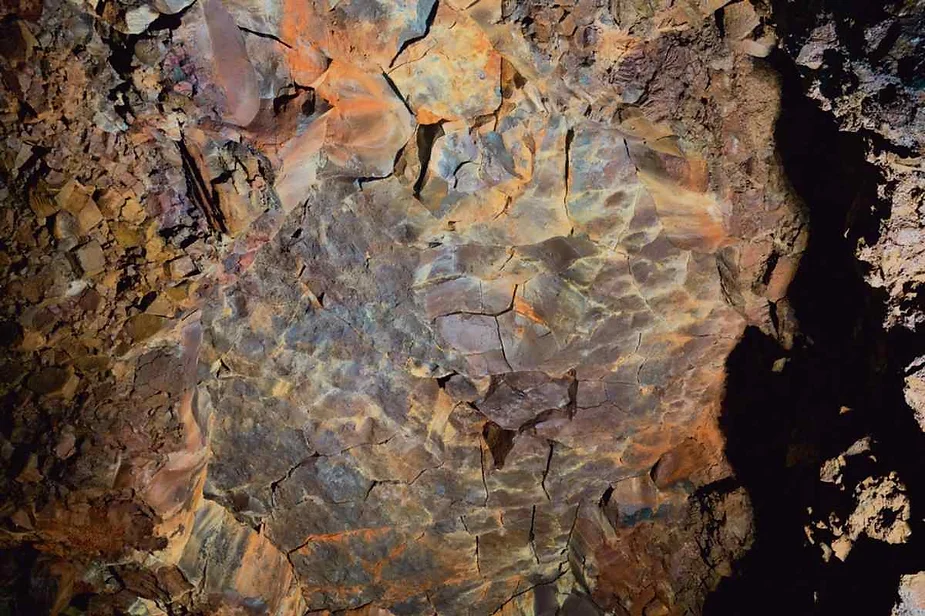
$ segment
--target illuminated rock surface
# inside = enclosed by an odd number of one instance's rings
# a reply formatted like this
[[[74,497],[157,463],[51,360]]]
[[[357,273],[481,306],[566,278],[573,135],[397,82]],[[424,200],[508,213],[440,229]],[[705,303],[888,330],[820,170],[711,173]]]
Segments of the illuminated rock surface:
[[[730,361],[746,330],[774,341],[782,358],[802,339],[788,290],[810,238],[803,198],[794,189],[776,144],[783,80],[766,58],[776,46],[775,13],[759,2],[522,2],[434,0],[222,1],[88,6],[51,0],[8,8],[3,27],[3,254],[3,492],[1,544],[18,564],[5,577],[32,581],[5,604],[24,613],[163,614],[537,614],[699,614],[710,592],[731,575],[756,538],[749,483],[729,455],[723,418]],[[856,513],[815,532],[850,536],[840,559],[863,534],[903,544],[915,529],[876,521],[884,508],[908,513],[906,478],[882,472],[858,482]],[[869,246],[862,254],[889,282],[893,251]],[[822,24],[796,63],[815,67],[826,40]],[[914,370],[905,392],[911,406],[923,406]],[[890,323],[916,318],[902,310],[902,290]],[[902,247],[916,244],[906,230],[890,227]],[[920,170],[911,154],[895,164]]]

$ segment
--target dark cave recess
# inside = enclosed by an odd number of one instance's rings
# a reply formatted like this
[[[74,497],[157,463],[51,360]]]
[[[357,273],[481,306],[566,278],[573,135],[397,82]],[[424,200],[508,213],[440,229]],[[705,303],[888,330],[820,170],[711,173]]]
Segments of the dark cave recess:
[[[776,129],[778,150],[791,184],[805,204],[810,226],[810,240],[788,294],[799,332],[791,351],[755,328],[749,328],[727,363],[727,383],[721,425],[727,440],[726,452],[738,479],[748,490],[755,510],[756,544],[708,600],[703,613],[714,616],[745,614],[889,614],[896,600],[900,576],[925,569],[925,528],[921,520],[925,489],[921,452],[925,449],[925,438],[903,396],[904,369],[922,342],[906,332],[886,332],[883,327],[885,303],[881,293],[864,282],[864,269],[853,253],[859,239],[876,243],[884,210],[876,189],[883,181],[878,168],[865,161],[870,138],[840,131],[834,119],[804,95],[802,80],[793,61],[779,50],[769,61],[784,79],[782,110]],[[869,474],[897,472],[907,487],[912,506],[912,540],[897,546],[862,538],[844,563],[834,558],[824,563],[819,548],[808,542],[804,527],[810,523],[810,511],[832,511],[844,506],[845,494],[819,480],[819,465],[865,437],[871,437],[876,462],[854,471]]]

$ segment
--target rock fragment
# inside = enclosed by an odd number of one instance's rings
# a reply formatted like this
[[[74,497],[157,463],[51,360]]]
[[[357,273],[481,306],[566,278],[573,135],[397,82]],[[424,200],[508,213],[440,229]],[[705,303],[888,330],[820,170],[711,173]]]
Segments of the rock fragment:
[[[106,266],[106,256],[99,242],[95,240],[91,241],[77,248],[75,252],[76,259],[82,274],[86,276],[93,276],[102,272]]]
[[[79,381],[72,368],[47,367],[30,376],[27,382],[28,387],[33,391],[41,395],[69,399],[75,394]]]

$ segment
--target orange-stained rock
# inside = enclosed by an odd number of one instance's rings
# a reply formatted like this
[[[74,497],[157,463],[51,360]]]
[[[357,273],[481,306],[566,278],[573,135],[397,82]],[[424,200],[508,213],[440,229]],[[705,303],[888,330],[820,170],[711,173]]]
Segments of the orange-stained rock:
[[[284,0],[277,8],[279,37],[291,47],[285,54],[293,67],[294,75],[308,78],[323,61],[321,57],[351,63],[371,72],[386,70],[406,44],[426,34],[429,17],[437,4],[434,0],[398,0],[387,2],[375,0],[323,0],[316,2],[303,2],[296,0]]]
[[[474,20],[464,12],[455,10],[444,4],[439,4],[427,37],[408,46],[395,59],[389,73],[422,124],[430,124],[442,120],[471,119],[494,112],[501,103],[501,56],[493,47],[490,41]]]
[[[353,177],[386,176],[392,172],[396,155],[412,135],[414,121],[404,104],[395,94],[383,76],[366,72],[343,62],[335,61],[314,85],[316,91],[332,108],[322,116],[326,131],[322,150],[329,160]]]
[[[198,589],[204,596],[202,600],[217,614],[225,613],[233,614],[254,604],[260,605],[266,614],[276,616],[300,613],[305,608],[286,555],[252,529],[238,523],[230,513],[215,503],[207,501],[196,512],[189,540],[186,544],[177,566],[188,582]]]

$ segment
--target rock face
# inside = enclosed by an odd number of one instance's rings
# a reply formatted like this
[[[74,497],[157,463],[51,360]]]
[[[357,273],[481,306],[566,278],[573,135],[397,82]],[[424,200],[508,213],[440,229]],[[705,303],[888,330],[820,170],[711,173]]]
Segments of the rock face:
[[[892,612],[893,616],[917,616],[925,613],[925,574],[919,573],[910,575],[903,576],[899,592],[900,598]]]
[[[737,603],[755,596],[770,597],[756,613],[889,613],[915,613],[915,575],[923,570],[922,519],[916,512],[922,499],[921,303],[914,298],[922,269],[920,241],[922,177],[919,161],[923,142],[921,33],[925,8],[922,2],[799,2],[783,0],[770,3],[780,47],[770,58],[783,77],[783,111],[776,134],[787,176],[805,203],[810,235],[797,275],[788,288],[788,300],[799,325],[795,343],[787,353],[759,334],[747,335],[727,366],[727,396],[723,407],[728,459],[752,498],[758,540],[733,577],[711,598],[718,613],[732,613]],[[781,562],[801,572],[799,576],[781,571]]]
[[[2,278],[2,507],[3,577],[17,590],[2,601],[15,613],[162,614],[663,614],[696,613],[754,542],[752,501],[729,458],[721,423],[730,357],[748,327],[790,351],[801,330],[788,291],[807,243],[806,216],[781,160],[774,127],[781,113],[781,77],[767,61],[792,10],[759,2],[583,1],[557,3],[441,0],[207,1],[86,5],[49,0],[6,7],[2,41]],[[886,471],[853,481],[834,458],[820,477],[850,494],[856,507],[813,528],[823,546],[843,561],[862,535],[896,545],[909,539],[911,479]],[[889,100],[874,114],[821,88],[813,91],[849,129],[871,121],[907,155],[876,159],[905,174],[881,191],[907,210],[919,178],[916,135],[888,130]],[[902,251],[869,242],[862,254],[886,284],[899,284],[888,263],[918,263],[912,210],[879,239]],[[843,33],[823,13],[806,9],[819,23],[803,30],[796,63],[821,72]],[[913,43],[911,9],[883,9],[886,32],[879,39]],[[919,323],[905,286],[892,293],[889,325]],[[906,396],[918,405],[920,372],[911,371]],[[920,85],[912,78],[893,94],[912,97]],[[905,75],[910,54],[900,49],[895,69]],[[919,128],[919,111],[899,124]]]

